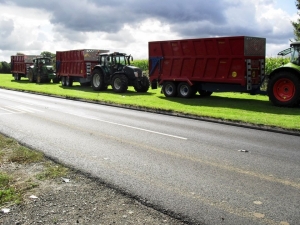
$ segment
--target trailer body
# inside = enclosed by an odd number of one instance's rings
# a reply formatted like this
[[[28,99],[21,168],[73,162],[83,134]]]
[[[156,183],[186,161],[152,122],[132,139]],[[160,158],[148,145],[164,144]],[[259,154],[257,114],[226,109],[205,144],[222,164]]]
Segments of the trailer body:
[[[162,89],[166,97],[171,97],[179,95],[181,97],[190,97],[198,91],[201,94],[225,91],[236,92],[234,91],[242,92],[255,93],[260,91],[260,86],[264,80],[266,43],[266,39],[258,37],[238,36],[233,37],[227,37],[205,38],[148,42],[149,56],[149,75],[152,89],[157,88],[157,84],[162,85]]]
[[[85,84],[89,84],[91,80],[91,76],[92,68],[99,63],[98,60],[98,55],[101,53],[105,53],[109,50],[91,49],[81,49],[79,50],[56,51],[56,73],[61,79],[63,84],[67,83],[67,86],[72,86],[72,82],[79,82],[83,85]]]
[[[14,55],[12,56],[11,57],[11,73],[15,80],[20,80],[22,76],[28,78],[29,67],[33,65],[33,60],[38,57],[42,57],[39,55]]]

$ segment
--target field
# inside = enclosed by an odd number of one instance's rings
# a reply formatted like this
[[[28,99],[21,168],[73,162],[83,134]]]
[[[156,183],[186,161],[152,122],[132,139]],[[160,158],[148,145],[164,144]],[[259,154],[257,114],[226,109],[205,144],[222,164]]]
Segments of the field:
[[[198,95],[194,98],[190,99],[172,98],[167,98],[160,93],[160,89],[150,90],[146,93],[136,93],[133,88],[129,88],[127,92],[122,94],[114,93],[110,87],[106,91],[98,92],[94,91],[89,87],[81,87],[80,84],[75,82],[72,87],[64,87],[60,84],[41,84],[29,83],[27,79],[23,78],[19,81],[15,81],[10,74],[0,74],[0,87],[9,89],[18,90],[62,96],[69,99],[85,99],[102,103],[136,107],[140,109],[152,109],[156,111],[161,111],[176,114],[192,115],[211,118],[228,121],[240,122],[254,125],[275,127],[300,131],[300,107],[294,108],[283,108],[273,106],[269,101],[267,96],[261,95],[254,95],[235,93],[214,93],[209,97],[201,97]]]

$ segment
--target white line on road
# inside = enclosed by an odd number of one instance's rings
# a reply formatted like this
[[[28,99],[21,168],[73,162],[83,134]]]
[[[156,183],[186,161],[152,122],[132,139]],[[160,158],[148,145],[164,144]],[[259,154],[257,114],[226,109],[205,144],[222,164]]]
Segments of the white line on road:
[[[88,119],[94,120],[102,122],[119,126],[125,127],[142,131],[152,133],[161,135],[175,138],[185,140],[187,140],[187,138],[174,135],[163,133],[146,129],[141,128],[128,125],[117,123],[100,119],[93,117],[81,115],[76,114],[67,112],[66,113],[76,116],[81,117]]]

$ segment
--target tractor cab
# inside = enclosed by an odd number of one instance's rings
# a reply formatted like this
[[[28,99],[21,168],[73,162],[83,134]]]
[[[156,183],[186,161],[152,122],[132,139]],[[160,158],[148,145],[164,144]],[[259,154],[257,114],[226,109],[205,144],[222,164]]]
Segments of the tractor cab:
[[[115,52],[113,53],[103,53],[99,55],[99,61],[100,65],[104,68],[105,72],[109,74],[113,74],[118,71],[122,71],[125,66],[130,65],[130,58],[132,61],[132,57],[127,55],[124,53]]]
[[[291,54],[290,62],[296,65],[300,66],[300,41],[296,41],[298,42],[294,42],[290,44],[290,48],[284,50],[278,53],[278,55],[283,56],[288,55],[286,54]]]

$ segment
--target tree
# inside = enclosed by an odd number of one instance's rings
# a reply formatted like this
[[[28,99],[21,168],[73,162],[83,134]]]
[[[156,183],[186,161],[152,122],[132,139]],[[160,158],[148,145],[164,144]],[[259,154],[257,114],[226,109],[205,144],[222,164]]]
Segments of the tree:
[[[40,55],[42,55],[44,57],[55,58],[56,55],[55,54],[48,51],[43,51],[43,53],[42,51]]]
[[[300,18],[298,18],[296,22],[293,21],[291,22],[294,28],[294,33],[295,39],[296,41],[300,41]],[[298,11],[298,15],[300,16],[299,9],[300,11],[300,0],[297,0],[295,3]]]
[[[1,62],[2,68],[1,72],[4,73],[10,73],[11,72],[10,63],[8,63],[4,61]]]

